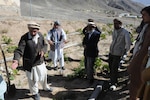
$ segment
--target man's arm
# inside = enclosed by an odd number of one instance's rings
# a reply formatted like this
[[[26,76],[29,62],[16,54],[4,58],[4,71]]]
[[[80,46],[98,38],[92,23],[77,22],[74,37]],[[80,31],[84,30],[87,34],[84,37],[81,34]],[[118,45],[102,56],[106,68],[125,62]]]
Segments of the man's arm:
[[[52,35],[50,34],[53,34],[49,31],[46,38],[48,42],[50,45],[54,45],[54,43],[51,39],[51,37]]]
[[[23,37],[22,36],[19,42],[18,47],[14,52],[14,55],[12,67],[14,69],[16,69],[18,65],[19,61],[19,60],[23,55],[26,43]]]
[[[130,34],[127,30],[125,34],[125,39],[126,47],[125,45],[126,52],[130,49],[131,43],[131,39]]]

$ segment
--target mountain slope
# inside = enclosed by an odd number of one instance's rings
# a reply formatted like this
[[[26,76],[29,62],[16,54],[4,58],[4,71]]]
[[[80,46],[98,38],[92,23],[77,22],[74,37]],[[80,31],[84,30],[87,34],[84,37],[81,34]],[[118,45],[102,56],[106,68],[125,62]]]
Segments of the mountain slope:
[[[67,18],[74,19],[82,19],[82,17],[85,19],[87,15],[87,19],[89,17],[97,17],[101,15],[102,14],[106,14],[106,12],[113,12],[118,14],[124,12],[129,12],[133,14],[140,14],[140,10],[144,7],[144,5],[134,2],[130,0],[21,0],[21,14],[24,16],[40,17],[44,18],[61,19],[69,19]]]

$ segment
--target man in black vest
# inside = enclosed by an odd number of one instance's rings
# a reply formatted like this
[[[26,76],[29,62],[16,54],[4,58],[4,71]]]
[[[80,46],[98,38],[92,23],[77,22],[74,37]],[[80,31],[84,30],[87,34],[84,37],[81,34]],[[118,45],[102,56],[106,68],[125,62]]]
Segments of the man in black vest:
[[[18,45],[18,48],[15,50],[14,55],[12,67],[14,69],[18,66],[19,60],[22,56],[23,58],[23,68],[25,69],[28,80],[29,88],[30,88],[30,92],[33,94],[34,100],[40,100],[39,92],[38,87],[38,82],[40,81],[42,86],[44,90],[52,91],[50,87],[48,86],[47,81],[47,70],[44,61],[44,54],[47,50],[47,45],[44,40],[44,38],[40,32],[39,33],[39,28],[40,28],[39,24],[33,22],[29,24],[28,25],[29,32],[25,33],[21,38]]]

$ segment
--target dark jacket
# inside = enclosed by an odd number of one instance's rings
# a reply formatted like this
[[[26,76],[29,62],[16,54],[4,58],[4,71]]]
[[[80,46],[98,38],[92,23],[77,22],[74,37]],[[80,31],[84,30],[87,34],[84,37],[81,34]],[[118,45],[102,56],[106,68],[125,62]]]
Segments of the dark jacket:
[[[44,57],[41,57],[39,54],[40,51],[42,51],[46,52],[47,50],[47,45],[44,40],[44,38],[41,33],[37,33],[39,34],[38,42],[36,45],[33,41],[32,38],[29,38],[29,32],[25,34],[21,37],[21,38],[19,42],[18,47],[15,51],[14,54],[14,58],[12,59],[20,61],[19,60],[22,56],[23,58],[23,68],[28,71],[31,71],[31,68],[34,66],[42,64],[44,60]]]
[[[95,30],[92,34],[90,38],[89,37],[89,33],[85,34],[85,37],[83,39],[83,43],[81,44],[85,45],[84,52],[84,56],[91,57],[97,57],[98,55],[99,50],[98,52],[98,46],[97,45],[99,41],[100,36],[100,32],[99,32]]]
[[[88,31],[88,25],[84,27],[82,31],[83,34],[85,35]],[[95,30],[101,33],[101,32],[100,28],[96,26]]]

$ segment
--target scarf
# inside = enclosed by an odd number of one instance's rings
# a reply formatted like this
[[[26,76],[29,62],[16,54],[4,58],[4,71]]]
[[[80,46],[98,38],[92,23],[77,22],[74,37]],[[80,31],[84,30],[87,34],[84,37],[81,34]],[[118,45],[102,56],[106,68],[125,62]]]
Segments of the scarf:
[[[140,50],[142,42],[143,42],[143,37],[146,29],[148,25],[149,24],[145,24],[142,30],[139,35],[139,37],[138,37],[134,47],[133,53],[133,57],[134,57],[136,53]]]

